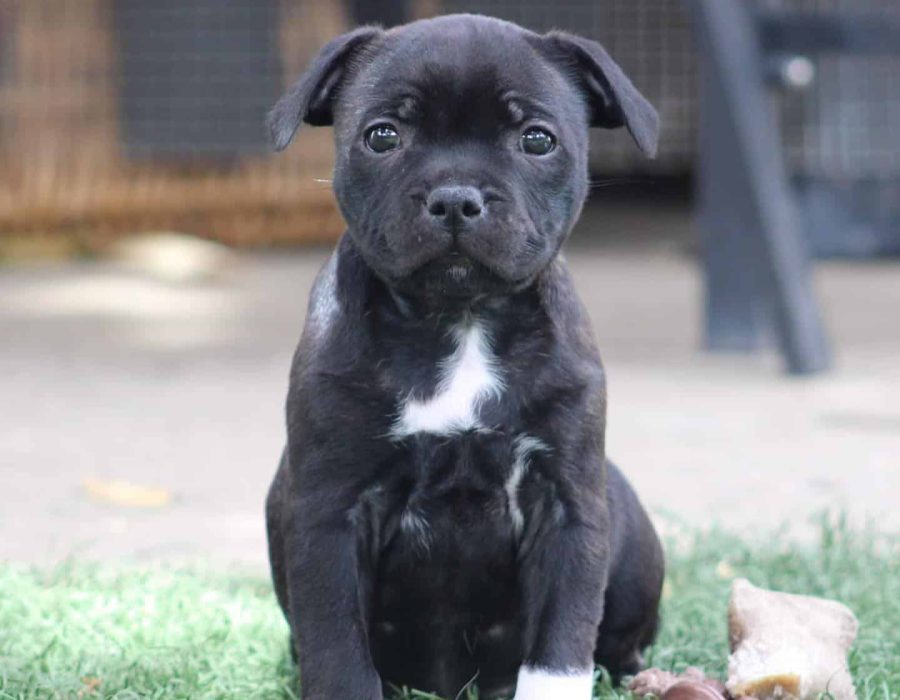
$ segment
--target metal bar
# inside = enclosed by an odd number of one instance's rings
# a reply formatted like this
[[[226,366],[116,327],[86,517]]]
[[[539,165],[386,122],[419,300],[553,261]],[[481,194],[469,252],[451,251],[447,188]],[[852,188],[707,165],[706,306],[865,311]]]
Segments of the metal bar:
[[[698,68],[700,80],[698,120],[698,134],[701,139],[697,169],[697,208],[703,255],[705,292],[704,341],[706,349],[718,351],[750,351],[762,348],[768,331],[764,296],[759,271],[763,263],[752,238],[756,228],[756,216],[749,198],[734,195],[746,189],[745,177],[735,165],[733,144],[735,136],[727,115],[722,112],[723,101],[715,68],[707,61],[700,61]]]
[[[700,156],[707,173],[700,179],[707,192],[701,192],[701,224],[705,229],[707,278],[711,295],[718,293],[712,283],[734,277],[731,293],[752,295],[738,307],[743,323],[751,323],[751,309],[762,308],[769,326],[773,327],[789,372],[799,374],[821,371],[829,366],[829,350],[812,286],[809,256],[801,231],[784,163],[775,120],[770,111],[764,82],[762,57],[752,19],[741,0],[688,0],[695,14],[701,57],[709,78],[700,85],[708,92],[704,100],[706,133],[701,132]],[[717,301],[713,298],[708,309],[714,309]]]

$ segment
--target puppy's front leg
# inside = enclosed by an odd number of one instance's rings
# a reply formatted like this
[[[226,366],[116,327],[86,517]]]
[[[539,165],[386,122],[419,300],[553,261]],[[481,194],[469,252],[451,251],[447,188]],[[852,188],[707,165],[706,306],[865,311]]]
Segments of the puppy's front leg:
[[[554,524],[538,538],[525,565],[524,595],[533,615],[526,641],[528,645],[524,662],[519,672],[515,700],[591,700],[593,685],[593,655],[603,611],[603,591],[607,575],[608,559],[602,504],[596,503],[594,516],[588,520]]]
[[[287,529],[286,546],[287,574],[291,626],[298,655],[302,696],[304,700],[382,700],[381,683],[373,662],[368,644],[366,598],[369,589],[359,557],[359,536],[347,510],[333,505],[333,493],[327,500],[308,492],[292,504],[290,511],[293,515]]]

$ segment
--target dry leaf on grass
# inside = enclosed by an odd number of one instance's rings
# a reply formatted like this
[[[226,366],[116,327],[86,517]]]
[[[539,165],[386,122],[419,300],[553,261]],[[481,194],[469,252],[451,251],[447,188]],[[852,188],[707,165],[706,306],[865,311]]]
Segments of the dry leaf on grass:
[[[84,685],[84,687],[78,691],[78,697],[81,698],[87,695],[92,695],[97,692],[102,684],[102,679],[95,677],[87,676],[81,678],[81,681]]]

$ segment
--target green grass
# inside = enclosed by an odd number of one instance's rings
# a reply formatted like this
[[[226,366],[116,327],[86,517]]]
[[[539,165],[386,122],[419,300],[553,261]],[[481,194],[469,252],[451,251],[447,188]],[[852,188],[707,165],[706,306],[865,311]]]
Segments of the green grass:
[[[69,564],[47,573],[10,565],[0,565],[0,699],[81,698],[238,699],[242,700],[294,698],[297,681],[286,650],[286,628],[266,580],[192,570],[155,568],[117,568]],[[850,660],[861,700],[900,699],[900,546],[896,538],[850,531],[845,527],[823,525],[819,543],[803,547],[767,537],[763,546],[722,534],[699,536],[670,548],[663,631],[649,658],[654,665],[676,669],[698,664],[711,673],[724,674],[726,656],[725,613],[730,574],[745,576],[758,585],[837,598],[850,606],[860,619],[861,631]],[[600,679],[597,696],[605,700],[628,696]],[[406,691],[405,699],[434,697]]]

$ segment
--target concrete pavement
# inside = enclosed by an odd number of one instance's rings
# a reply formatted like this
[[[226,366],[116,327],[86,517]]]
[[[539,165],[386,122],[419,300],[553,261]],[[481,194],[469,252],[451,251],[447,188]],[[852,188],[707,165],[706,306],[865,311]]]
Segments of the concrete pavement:
[[[265,562],[262,502],[284,438],[282,411],[289,362],[301,326],[310,281],[327,250],[244,255],[217,280],[200,283],[169,283],[101,261],[0,269],[0,559],[47,563],[70,556],[180,560],[202,558],[260,568]],[[810,516],[824,509],[844,510],[856,521],[872,520],[881,529],[900,530],[900,263],[820,263],[816,278],[836,350],[836,369],[826,376],[798,379],[781,375],[777,358],[705,354],[699,351],[700,278],[684,247],[690,225],[685,211],[664,209],[657,212],[611,211],[603,220],[606,229],[637,230],[643,235],[593,238],[581,230],[566,253],[593,318],[610,381],[609,452],[632,479],[664,531],[716,523],[756,533],[786,522],[800,536],[809,531]],[[122,481],[163,490],[170,502],[154,507],[91,493],[84,480]]]

